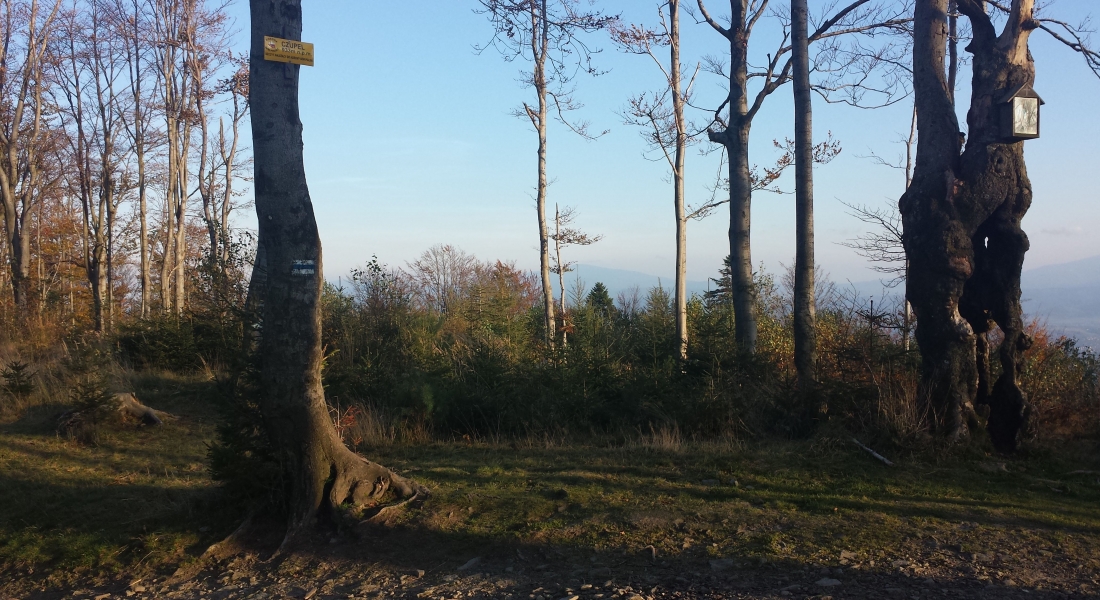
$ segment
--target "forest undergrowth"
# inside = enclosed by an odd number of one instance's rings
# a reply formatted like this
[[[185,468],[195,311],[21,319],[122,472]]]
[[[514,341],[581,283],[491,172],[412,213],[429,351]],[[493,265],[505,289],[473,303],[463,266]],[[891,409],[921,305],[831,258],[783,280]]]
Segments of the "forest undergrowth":
[[[917,394],[919,356],[895,307],[877,308],[827,286],[819,299],[820,385],[811,393],[798,392],[792,372],[788,285],[762,273],[757,282],[761,321],[760,352],[751,358],[731,348],[732,311],[722,273],[713,292],[689,303],[690,361],[676,359],[670,298],[661,288],[611,299],[604,286],[576,284],[556,347],[543,346],[535,283],[507,264],[473,263],[451,288],[442,288],[372,261],[344,288],[327,286],[324,293],[325,387],[333,422],[348,446],[431,487],[432,495],[423,505],[387,518],[388,530],[429,534],[436,565],[483,549],[521,547],[638,554],[748,566],[777,563],[813,568],[837,562],[890,565],[934,542],[959,555],[1011,554],[1024,547],[1047,548],[1053,561],[1093,570],[1100,540],[1099,363],[1094,353],[1033,323],[1023,383],[1034,409],[1021,453],[997,456],[980,431],[965,443],[945,447],[926,433]],[[164,577],[194,562],[259,507],[276,512],[277,470],[258,413],[245,352],[245,314],[216,303],[179,317],[124,321],[112,335],[85,336],[79,327],[28,327],[0,347],[4,386],[0,410],[0,575],[8,593]],[[159,427],[116,419],[109,410],[111,392],[133,392],[142,402],[174,417]],[[350,512],[325,525],[342,545],[363,536]],[[75,429],[58,429],[58,415],[78,407],[100,416]],[[407,549],[392,548],[369,559],[404,564]],[[892,468],[867,452],[857,441],[896,463]]]

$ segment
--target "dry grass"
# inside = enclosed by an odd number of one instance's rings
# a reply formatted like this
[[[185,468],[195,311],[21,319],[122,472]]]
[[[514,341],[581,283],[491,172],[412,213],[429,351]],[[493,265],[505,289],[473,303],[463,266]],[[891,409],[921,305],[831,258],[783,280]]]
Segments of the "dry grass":
[[[659,555],[733,559],[743,563],[778,560],[807,565],[833,562],[842,550],[858,553],[863,561],[903,558],[930,539],[975,551],[1007,553],[1050,547],[1067,561],[1090,565],[1100,553],[1100,482],[1094,447],[1034,449],[1029,456],[1010,461],[986,455],[976,446],[929,457],[891,456],[900,466],[889,470],[838,435],[821,435],[801,443],[689,438],[673,423],[619,436],[534,435],[516,439],[432,439],[424,425],[371,411],[353,412],[333,410],[349,443],[357,441],[359,452],[429,485],[434,494],[422,508],[397,515],[396,522],[458,548],[515,543],[631,553],[652,547]],[[215,439],[214,384],[204,378],[119,371],[112,376],[150,406],[176,414],[180,419],[159,429],[126,425],[104,431],[97,446],[79,445],[55,435],[52,419],[65,395],[62,378],[45,382],[43,395],[20,415],[0,422],[0,579],[46,574],[46,585],[55,587],[90,577],[117,577],[174,569],[232,530],[241,514],[219,504],[217,488],[206,472],[206,445]]]

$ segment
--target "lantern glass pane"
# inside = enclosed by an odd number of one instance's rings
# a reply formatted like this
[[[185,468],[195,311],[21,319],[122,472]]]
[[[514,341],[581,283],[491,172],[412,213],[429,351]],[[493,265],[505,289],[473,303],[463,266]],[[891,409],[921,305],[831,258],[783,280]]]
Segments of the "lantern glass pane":
[[[1039,102],[1037,98],[1027,98],[1013,98],[1013,133],[1016,135],[1024,135],[1037,136],[1039,125]]]

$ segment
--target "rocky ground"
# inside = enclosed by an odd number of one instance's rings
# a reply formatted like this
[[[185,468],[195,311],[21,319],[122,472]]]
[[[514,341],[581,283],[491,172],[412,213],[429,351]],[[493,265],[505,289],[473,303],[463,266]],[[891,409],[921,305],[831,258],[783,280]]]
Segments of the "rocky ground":
[[[729,559],[662,558],[649,548],[629,554],[532,547],[486,550],[485,556],[445,558],[428,549],[422,554],[434,557],[420,565],[408,547],[399,552],[372,551],[366,537],[355,541],[335,539],[273,560],[262,560],[257,553],[245,552],[192,573],[68,590],[33,590],[16,582],[7,582],[8,596],[0,591],[0,598],[52,599],[65,597],[102,600],[118,598],[188,600],[277,599],[320,600],[349,599],[380,600],[394,598],[445,600],[492,598],[523,600],[685,600],[693,598],[740,599],[855,599],[896,598],[901,599],[1100,598],[1100,563],[1075,563],[1048,551],[1022,555],[968,553],[930,543],[909,558],[886,562],[860,561],[856,553],[843,552],[833,564],[804,565],[780,562],[750,563]],[[387,535],[374,538],[384,548]]]

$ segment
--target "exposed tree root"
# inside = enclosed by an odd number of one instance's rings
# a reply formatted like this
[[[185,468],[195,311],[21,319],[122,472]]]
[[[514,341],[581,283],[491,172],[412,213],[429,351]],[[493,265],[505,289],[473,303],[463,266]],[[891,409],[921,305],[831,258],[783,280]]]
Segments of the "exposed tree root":
[[[401,476],[386,467],[368,460],[346,448],[334,432],[327,436],[329,476],[318,502],[289,525],[283,541],[269,560],[275,560],[288,549],[306,524],[313,523],[317,515],[324,511],[337,511],[345,507],[365,510],[368,515],[362,522],[377,523],[383,515],[388,515],[412,503],[421,501],[431,494],[428,488],[410,479]],[[386,505],[379,502],[389,491],[397,500]]]
[[[372,462],[346,449],[334,463],[335,477],[328,492],[328,501],[333,508],[349,504],[358,508],[379,500],[390,489],[399,500],[409,500],[417,496],[427,496],[428,489],[414,481],[400,476],[384,466]]]

